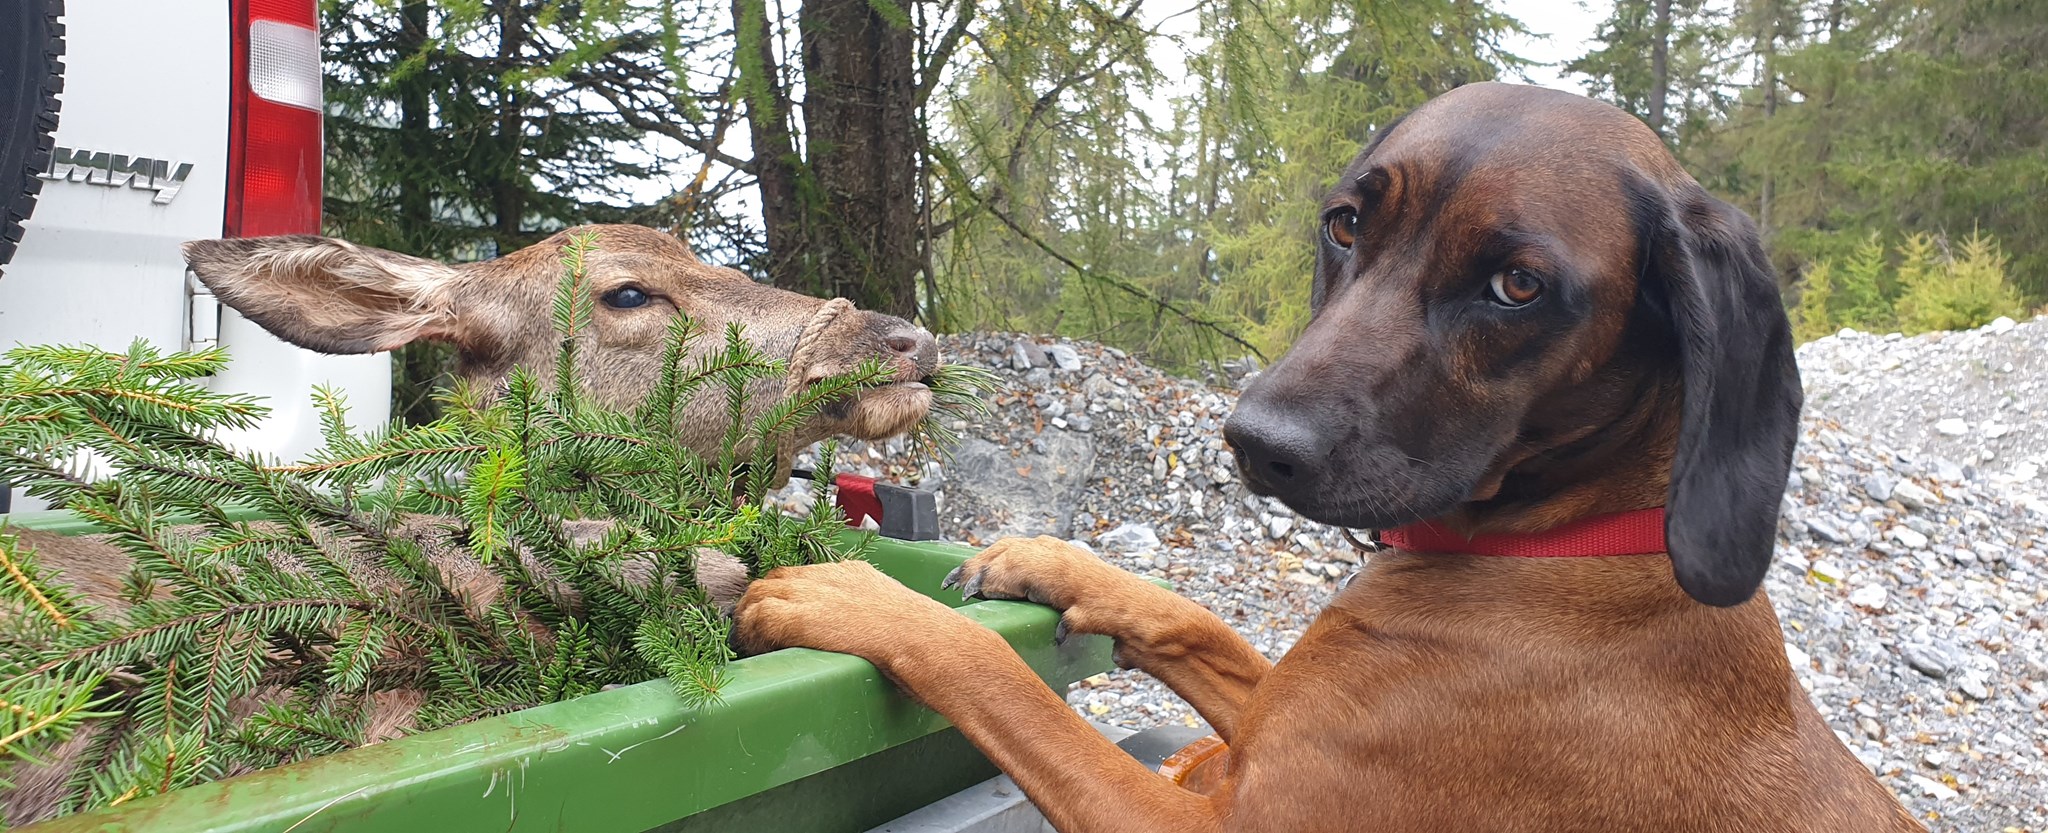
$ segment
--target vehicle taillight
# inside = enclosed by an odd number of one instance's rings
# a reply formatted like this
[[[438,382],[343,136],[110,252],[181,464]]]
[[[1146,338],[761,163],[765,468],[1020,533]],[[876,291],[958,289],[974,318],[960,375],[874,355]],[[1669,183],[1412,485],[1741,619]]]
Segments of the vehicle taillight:
[[[248,237],[284,234],[312,234],[320,232],[322,189],[322,88],[315,0],[233,0],[233,46],[231,124],[225,237]]]

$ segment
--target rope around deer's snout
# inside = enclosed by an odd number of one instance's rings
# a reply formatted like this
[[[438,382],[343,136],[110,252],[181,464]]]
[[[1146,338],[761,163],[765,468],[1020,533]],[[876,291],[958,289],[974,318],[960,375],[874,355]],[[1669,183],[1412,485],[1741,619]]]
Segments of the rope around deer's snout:
[[[787,363],[789,375],[784,395],[794,395],[808,383],[806,370],[812,359],[816,341],[839,315],[854,309],[853,302],[843,298],[834,298],[820,307],[805,326]]]

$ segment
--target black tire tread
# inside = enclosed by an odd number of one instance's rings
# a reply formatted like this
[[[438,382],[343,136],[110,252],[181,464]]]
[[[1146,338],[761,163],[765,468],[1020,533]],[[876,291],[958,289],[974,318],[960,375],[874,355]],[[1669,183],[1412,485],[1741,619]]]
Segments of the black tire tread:
[[[32,8],[40,7],[43,19],[40,52],[44,68],[26,101],[0,102],[11,110],[0,114],[0,128],[8,132],[0,137],[0,267],[10,262],[24,233],[23,222],[31,217],[44,182],[36,175],[48,168],[54,148],[54,134],[59,122],[60,100],[64,77],[65,27],[61,20],[64,12],[64,0],[21,0]],[[36,49],[34,43],[22,43],[23,48]]]

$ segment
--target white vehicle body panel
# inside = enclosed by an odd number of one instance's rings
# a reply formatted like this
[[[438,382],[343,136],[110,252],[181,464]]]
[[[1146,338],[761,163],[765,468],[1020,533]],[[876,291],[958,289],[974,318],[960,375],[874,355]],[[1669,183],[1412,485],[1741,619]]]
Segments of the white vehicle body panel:
[[[326,356],[285,344],[204,296],[192,305],[180,243],[222,235],[227,190],[231,59],[230,4],[226,0],[126,2],[67,3],[65,86],[56,141],[58,148],[164,161],[170,172],[189,162],[191,171],[165,205],[153,189],[102,184],[110,178],[81,171],[61,180],[47,180],[16,257],[0,277],[0,349],[36,344],[85,344],[121,351],[138,338],[164,350],[178,350],[219,337],[233,361],[228,371],[208,381],[210,388],[263,396],[274,411],[260,429],[225,438],[237,446],[286,459],[298,459],[320,444],[317,415],[309,406],[312,388],[323,383],[346,393],[357,428],[383,425],[389,414],[390,356]],[[43,508],[16,492],[13,510]]]

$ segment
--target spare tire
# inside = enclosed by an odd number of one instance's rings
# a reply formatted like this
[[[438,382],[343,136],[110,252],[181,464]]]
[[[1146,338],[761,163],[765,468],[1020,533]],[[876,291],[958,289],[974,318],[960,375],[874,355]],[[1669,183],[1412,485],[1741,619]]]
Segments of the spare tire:
[[[10,0],[0,4],[0,267],[11,261],[24,232],[23,222],[30,217],[43,182],[37,175],[48,168],[53,150],[63,79],[63,0]]]

